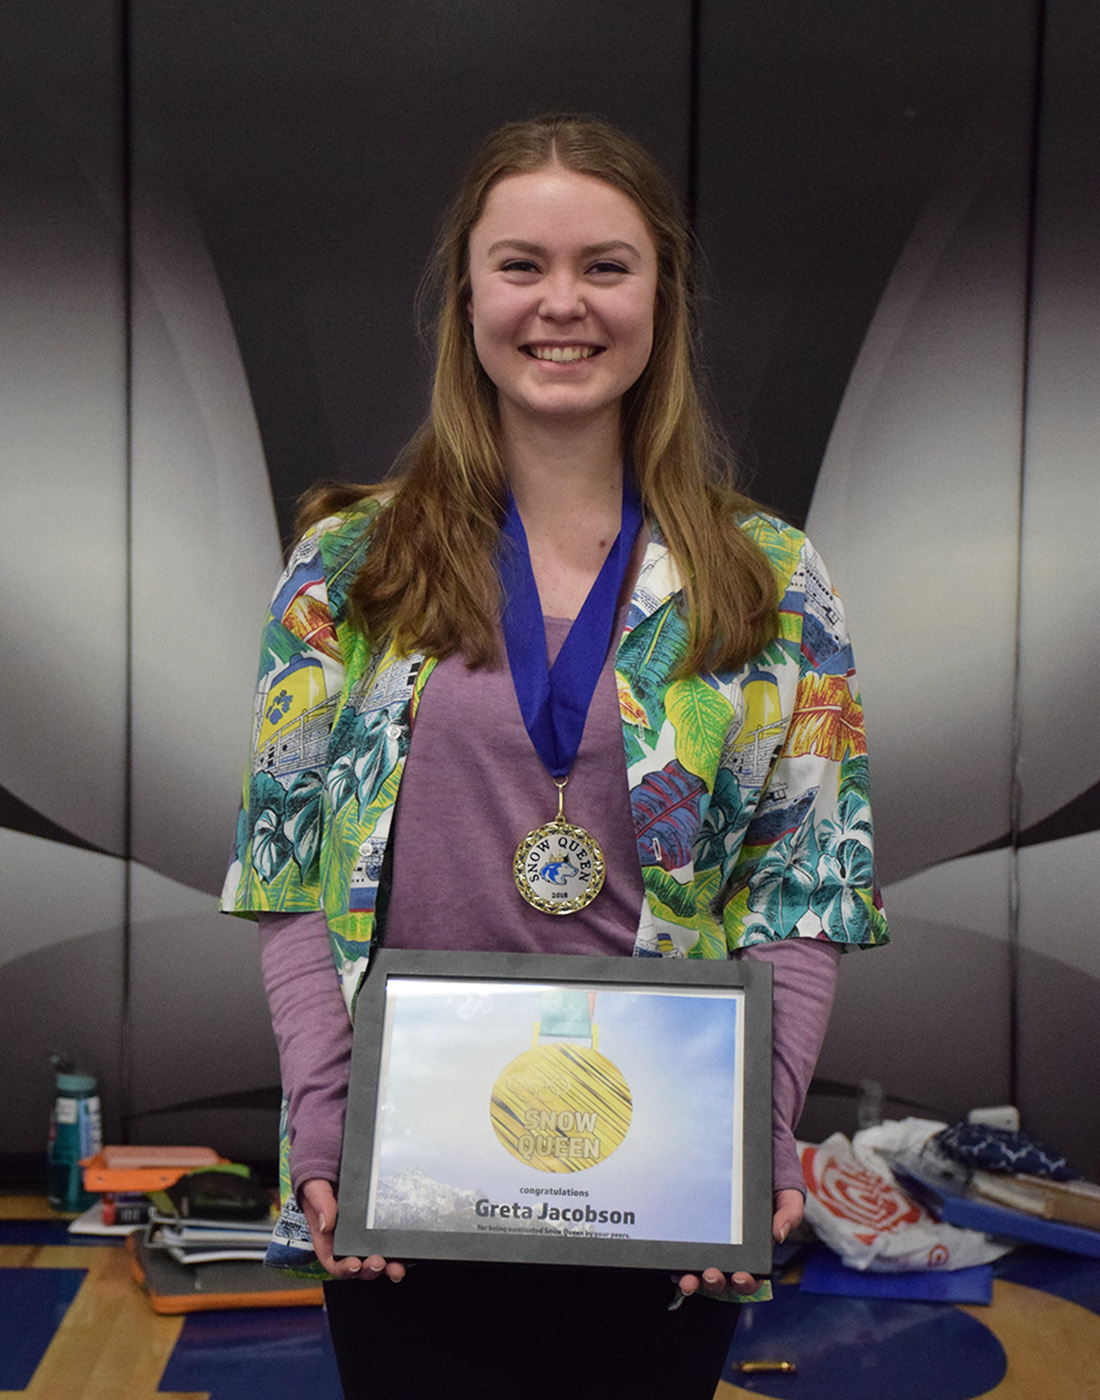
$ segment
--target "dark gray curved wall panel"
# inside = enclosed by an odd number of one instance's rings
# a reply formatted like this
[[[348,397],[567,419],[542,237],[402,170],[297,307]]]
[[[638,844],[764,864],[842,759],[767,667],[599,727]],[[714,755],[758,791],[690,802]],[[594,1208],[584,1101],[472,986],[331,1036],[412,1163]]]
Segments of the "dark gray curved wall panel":
[[[443,206],[480,137],[505,120],[550,109],[598,111],[632,130],[659,154],[681,186],[686,181],[690,116],[690,3],[641,0],[628,6],[603,0],[562,0],[552,12],[530,0],[503,6],[496,1],[317,0],[304,23],[300,5],[221,4],[196,23],[194,7],[172,0],[134,8],[136,180],[170,187],[190,201],[207,241],[246,366],[280,517],[286,525],[297,493],[321,475],[378,480],[427,406],[427,366],[414,329],[413,300]]]
[[[0,62],[0,508],[3,660],[0,665],[0,787],[4,817],[0,833],[0,1054],[5,1096],[0,1152],[44,1154],[53,1087],[48,1053],[67,1052],[100,1077],[110,1130],[117,1134],[125,1088],[122,1058],[127,811],[126,341],[119,7],[102,1],[45,0],[5,7]]]
[[[715,299],[707,309],[707,347],[720,409],[753,477],[754,492],[796,523],[804,521],[828,438],[864,335],[904,247],[956,154],[979,130],[994,130],[1015,178],[1026,178],[1037,5],[1031,0],[880,5],[869,0],[808,5],[792,0],[767,4],[702,4],[697,212]]]
[[[4,466],[4,543],[0,563],[5,610],[0,700],[4,715],[33,717],[33,723],[0,725],[0,786],[77,838],[118,856],[125,843],[126,574],[125,266],[123,256],[122,135],[117,24],[113,5],[92,3],[70,16],[70,4],[47,4],[32,14],[27,6],[7,20],[0,54],[0,330],[4,371],[0,381]],[[56,25],[55,42],[43,46],[42,31]]]
[[[707,325],[720,402],[759,495],[807,526],[846,602],[867,711],[880,876],[896,944],[885,952],[847,957],[819,1075],[848,1085],[878,1079],[889,1094],[950,1118],[1012,1090],[1012,856],[1007,850],[968,860],[965,853],[1007,837],[1011,827],[1018,546],[1036,8],[1030,4],[773,6],[704,6],[698,206],[715,297]]]
[[[1100,689],[1100,627],[1093,586],[1100,534],[1100,102],[1093,70],[1100,45],[1100,13],[1095,5],[1049,0],[1047,18],[1029,368],[1021,603],[1020,738],[1021,826],[1031,839],[1020,856],[1019,1096],[1035,1132],[1060,1145],[1084,1173],[1100,1177],[1100,1134],[1095,1107],[1100,1096],[1100,1049],[1096,1032],[1100,1002],[1100,951],[1097,871],[1100,867],[1100,744],[1096,732],[1096,702]]]
[[[254,937],[246,924],[221,918],[193,892],[220,888],[245,757],[259,626],[278,568],[279,525],[286,531],[296,496],[321,475],[377,480],[426,409],[428,378],[414,323],[414,296],[442,207],[480,135],[506,119],[551,108],[598,109],[634,130],[663,156],[682,185],[687,165],[690,12],[687,3],[633,5],[627,26],[618,7],[565,0],[551,26],[535,4],[364,4],[320,0],[304,23],[297,5],[222,4],[196,24],[193,6],[159,0],[133,9],[134,347],[133,419],[134,597],[134,854],[148,868],[133,885],[132,960],[135,1131],[216,1138],[221,1150],[264,1156],[273,1148],[272,1116],[179,1105],[275,1084],[277,1072],[259,990]],[[157,1059],[165,1043],[188,1046],[186,1058]],[[618,34],[614,44],[591,42],[600,28]]]

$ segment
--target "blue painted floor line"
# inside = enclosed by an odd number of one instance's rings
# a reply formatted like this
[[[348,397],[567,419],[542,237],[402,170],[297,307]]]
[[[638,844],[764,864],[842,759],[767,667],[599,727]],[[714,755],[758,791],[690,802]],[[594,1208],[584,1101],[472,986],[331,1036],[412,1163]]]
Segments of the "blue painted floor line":
[[[28,1268],[0,1268],[0,1391],[19,1391],[27,1388],[69,1306],[75,1297],[85,1277],[84,1269]]]
[[[1100,1263],[1094,1258],[1073,1255],[1037,1246],[1027,1246],[1008,1255],[994,1265],[995,1275],[1017,1284],[1041,1291],[1074,1303],[1100,1315]]]
[[[285,1400],[343,1400],[323,1310],[312,1307],[194,1313],[187,1319],[159,1386],[160,1391],[209,1391],[210,1400]]]
[[[82,1246],[99,1247],[121,1243],[121,1237],[70,1234],[66,1221],[34,1220],[2,1220],[0,1224],[0,1245],[47,1246]]]

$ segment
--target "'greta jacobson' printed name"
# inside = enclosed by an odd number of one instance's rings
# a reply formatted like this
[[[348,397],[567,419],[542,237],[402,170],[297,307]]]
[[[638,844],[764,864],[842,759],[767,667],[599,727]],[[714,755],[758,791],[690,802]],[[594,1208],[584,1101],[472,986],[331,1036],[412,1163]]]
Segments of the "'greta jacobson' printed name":
[[[504,1219],[548,1221],[595,1224],[635,1224],[635,1213],[631,1211],[596,1209],[587,1204],[583,1207],[560,1207],[543,1200],[536,1205],[493,1203],[483,1198],[476,1202],[475,1209],[477,1216]]]

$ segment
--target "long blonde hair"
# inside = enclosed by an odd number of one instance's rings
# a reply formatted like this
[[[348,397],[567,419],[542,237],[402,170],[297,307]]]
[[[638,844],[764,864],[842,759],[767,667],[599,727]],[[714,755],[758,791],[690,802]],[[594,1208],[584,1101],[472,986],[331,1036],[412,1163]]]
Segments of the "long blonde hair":
[[[466,308],[470,294],[468,239],[495,184],[510,175],[536,171],[552,164],[605,181],[629,197],[647,222],[659,256],[653,346],[645,371],[622,399],[623,450],[632,460],[647,516],[659,529],[682,577],[690,647],[681,670],[733,669],[767,645],[777,632],[776,579],[763,553],[734,522],[755,507],[733,487],[730,457],[701,403],[694,378],[690,278],[692,242],[670,185],[652,158],[630,138],[604,122],[567,115],[549,115],[506,125],[487,137],[446,217],[432,264],[439,289],[434,386],[429,417],[402,453],[389,480],[379,486],[319,488],[304,499],[299,528],[351,502],[382,493],[390,498],[371,528],[371,546],[350,594],[353,617],[370,635],[395,637],[399,647],[441,657],[460,651],[474,665],[497,660],[500,598],[494,560],[508,491],[501,460],[495,387],[478,362]]]

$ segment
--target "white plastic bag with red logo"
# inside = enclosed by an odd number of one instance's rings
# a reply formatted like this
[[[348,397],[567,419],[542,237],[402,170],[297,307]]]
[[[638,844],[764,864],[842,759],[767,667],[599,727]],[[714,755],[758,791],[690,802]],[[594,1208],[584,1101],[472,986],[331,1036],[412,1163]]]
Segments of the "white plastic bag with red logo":
[[[866,1142],[863,1158],[845,1136],[837,1132],[818,1146],[798,1143],[807,1192],[805,1217],[821,1240],[854,1269],[882,1272],[903,1272],[933,1269],[954,1270],[988,1263],[1009,1251],[1013,1244],[938,1221],[901,1191],[881,1156]]]

